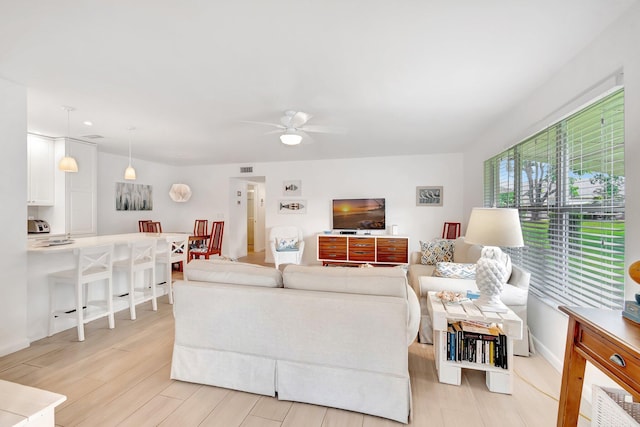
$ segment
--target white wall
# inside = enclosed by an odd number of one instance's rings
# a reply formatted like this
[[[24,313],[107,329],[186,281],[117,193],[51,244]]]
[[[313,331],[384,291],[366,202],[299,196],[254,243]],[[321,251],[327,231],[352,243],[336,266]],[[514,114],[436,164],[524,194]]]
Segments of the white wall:
[[[463,154],[451,154],[309,161],[260,163],[253,164],[254,173],[245,175],[238,172],[241,165],[214,165],[190,167],[172,167],[133,159],[138,176],[136,183],[153,184],[154,208],[152,212],[116,212],[113,198],[115,182],[122,182],[122,176],[126,163],[126,157],[99,153],[98,198],[98,234],[106,234],[137,231],[137,219],[148,218],[162,221],[164,231],[192,230],[194,219],[225,220],[223,254],[235,258],[246,254],[246,199],[247,183],[254,177],[265,177],[265,240],[271,226],[288,224],[301,226],[305,235],[306,247],[303,261],[308,264],[316,262],[316,244],[315,235],[331,228],[331,200],[335,198],[368,197],[385,198],[387,207],[387,226],[398,224],[400,234],[411,237],[411,250],[418,250],[418,241],[440,236],[444,221],[462,221],[462,184]],[[296,179],[302,182],[302,194],[298,199],[307,201],[307,214],[278,214],[278,202],[283,199],[282,181]],[[415,187],[424,185],[440,185],[444,187],[444,207],[415,207]],[[187,203],[178,204],[171,201],[167,194],[172,182],[184,182],[191,186],[193,195]],[[271,253],[266,251],[267,260],[272,261]]]
[[[640,156],[640,89],[640,51],[636,45],[640,37],[640,5],[637,5],[596,39],[592,44],[564,66],[552,79],[532,93],[530,97],[518,107],[505,113],[501,121],[478,140],[473,149],[465,154],[464,201],[465,217],[473,206],[482,206],[482,169],[483,161],[520,141],[585,102],[608,85],[618,70],[624,69],[625,101],[626,218],[625,266],[640,258],[640,169],[633,165]],[[555,308],[535,297],[529,296],[529,326],[537,341],[538,347],[557,367],[561,366],[565,346],[567,318]],[[640,291],[640,287],[627,277],[625,285],[627,299],[631,299],[634,293]],[[592,382],[588,375],[586,383]]]
[[[0,281],[0,356],[28,346],[27,333],[27,280],[26,227],[27,209],[26,205],[27,195],[27,148],[26,88],[4,80],[0,79],[0,136],[3,164],[11,166],[0,168],[0,193],[3,199],[0,225],[4,244],[0,245],[0,269],[3,273],[3,277]]]

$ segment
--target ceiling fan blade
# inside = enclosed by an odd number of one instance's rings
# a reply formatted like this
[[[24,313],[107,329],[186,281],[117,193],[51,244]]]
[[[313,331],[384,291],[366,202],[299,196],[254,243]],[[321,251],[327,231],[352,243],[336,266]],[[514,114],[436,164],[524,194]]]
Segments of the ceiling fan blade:
[[[315,142],[313,138],[308,134],[305,132],[301,130],[298,130],[297,133],[301,135],[303,138],[301,143],[304,144],[311,144]]]
[[[305,124],[312,116],[309,114],[302,112],[296,112],[291,118],[289,124],[290,122],[290,127],[297,128],[299,128]]]
[[[254,124],[263,125],[274,127],[276,127],[280,129],[286,129],[285,126],[284,126],[280,124],[267,122],[251,121],[239,121],[242,123]]]
[[[346,128],[332,126],[312,125],[305,125],[298,129],[305,131],[305,132],[316,133],[341,134],[346,134],[347,132]]]
[[[266,135],[273,134],[278,134],[283,133],[283,130],[281,129],[277,129],[279,130],[274,130],[263,133]]]

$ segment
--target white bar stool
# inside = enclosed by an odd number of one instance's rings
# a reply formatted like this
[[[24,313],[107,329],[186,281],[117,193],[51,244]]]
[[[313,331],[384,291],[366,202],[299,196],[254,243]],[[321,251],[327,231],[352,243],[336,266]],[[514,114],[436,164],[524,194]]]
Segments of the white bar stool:
[[[49,273],[50,301],[49,336],[53,335],[55,318],[68,317],[75,318],[77,322],[78,341],[84,341],[84,324],[101,317],[108,317],[109,328],[113,329],[115,325],[112,295],[112,269],[114,244],[75,249],[76,268],[57,272]],[[56,310],[55,306],[57,289],[59,285],[71,285],[75,287],[75,308]],[[105,300],[88,301],[88,283],[106,281]]]
[[[148,238],[129,243],[129,258],[113,262],[113,269],[126,272],[128,275],[129,290],[127,295],[128,297],[131,321],[136,319],[136,304],[152,300],[152,310],[157,311],[155,270],[156,258],[156,239],[152,238]],[[135,279],[138,272],[143,272],[142,287],[137,288]],[[150,269],[150,283],[147,283],[147,277],[144,273]]]
[[[168,293],[169,303],[173,304],[172,270],[172,264],[182,262],[184,267],[187,262],[187,256],[189,236],[187,235],[181,236],[169,237],[165,240],[159,240],[156,255],[156,262],[163,265],[165,269],[166,281],[168,288]]]

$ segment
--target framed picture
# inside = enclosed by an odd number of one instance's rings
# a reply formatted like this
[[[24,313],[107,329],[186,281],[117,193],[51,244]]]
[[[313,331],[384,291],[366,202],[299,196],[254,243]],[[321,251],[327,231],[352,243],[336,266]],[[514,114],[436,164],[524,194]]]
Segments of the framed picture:
[[[416,206],[443,206],[443,186],[420,186],[416,188]]]
[[[283,214],[306,214],[307,204],[307,200],[278,200],[278,213]]]
[[[287,197],[298,196],[302,196],[301,184],[301,180],[290,180],[286,181],[283,181],[283,195]]]
[[[149,210],[153,210],[152,190],[152,186],[140,184],[117,182],[115,190],[115,202],[117,211]]]

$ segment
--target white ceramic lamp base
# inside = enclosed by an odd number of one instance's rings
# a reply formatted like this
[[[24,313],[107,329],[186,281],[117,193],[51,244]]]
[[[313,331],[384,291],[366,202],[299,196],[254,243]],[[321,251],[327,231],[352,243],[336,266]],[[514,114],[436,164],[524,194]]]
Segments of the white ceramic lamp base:
[[[480,292],[480,297],[475,301],[475,305],[483,311],[492,312],[505,312],[509,310],[500,299],[501,293],[511,271],[510,264],[510,259],[508,255],[503,253],[501,249],[497,247],[487,246],[482,249],[481,256],[476,265],[476,283]]]

